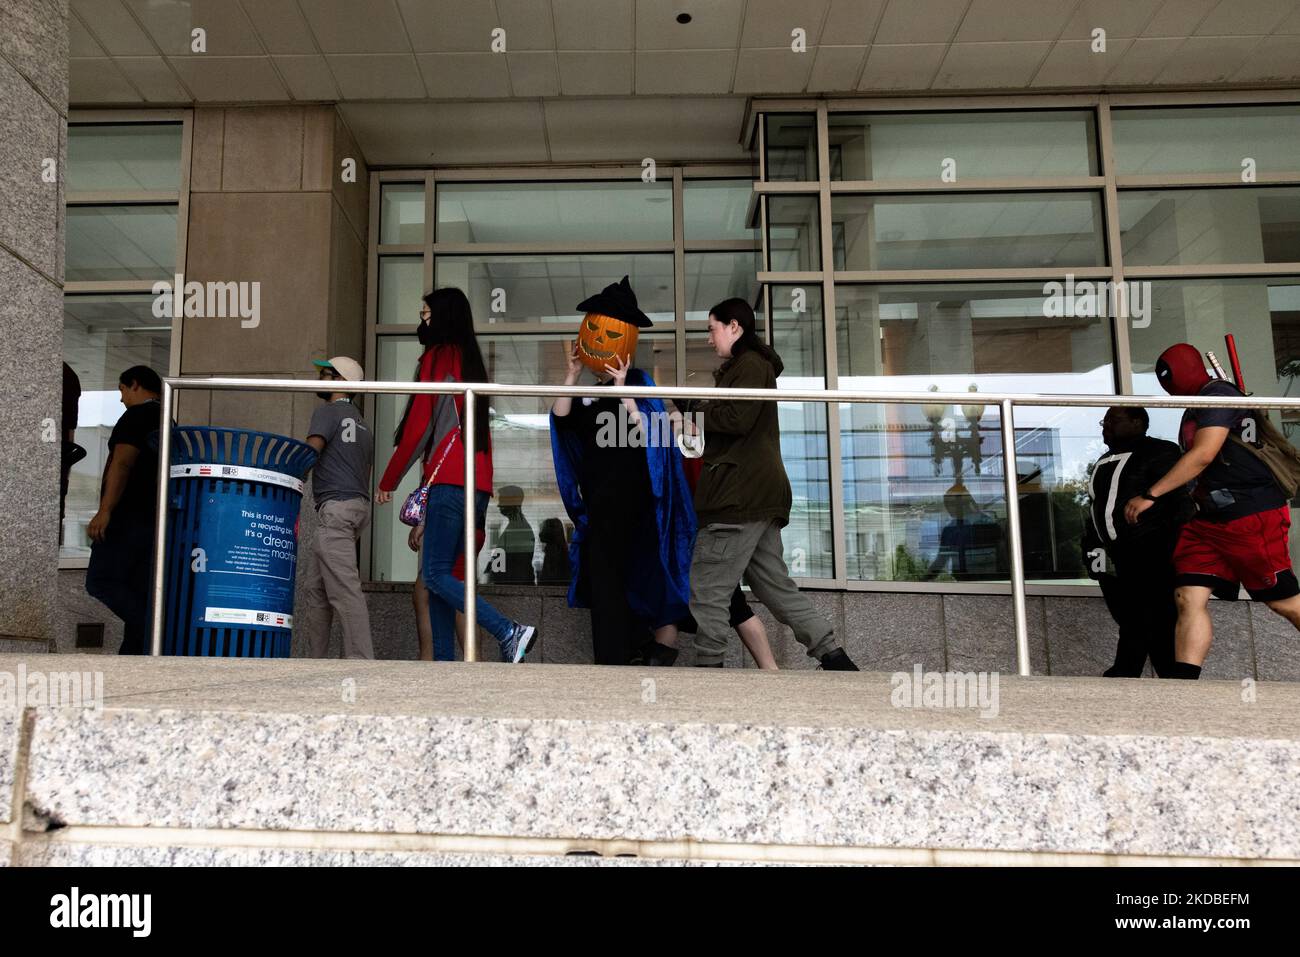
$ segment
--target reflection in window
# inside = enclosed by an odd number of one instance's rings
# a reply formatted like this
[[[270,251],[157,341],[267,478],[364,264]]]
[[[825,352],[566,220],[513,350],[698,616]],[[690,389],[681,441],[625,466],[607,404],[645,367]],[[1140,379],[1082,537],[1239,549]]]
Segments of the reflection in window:
[[[384,184],[381,191],[380,244],[422,244],[424,240],[425,200],[425,188],[423,183],[407,184]]]
[[[467,293],[478,323],[542,322],[577,328],[575,305],[627,274],[640,307],[654,322],[674,322],[673,259],[671,254],[614,255],[606,254],[559,254],[555,255],[439,256],[435,263],[435,286],[456,286]]]
[[[176,264],[178,207],[174,204],[160,205],[69,206],[66,211],[66,280],[88,282],[134,280],[172,279]]]
[[[1023,268],[1096,266],[1105,264],[1100,195],[1093,193],[1019,193],[1015,194],[917,195],[880,196],[838,195],[832,197],[835,270]]]
[[[423,258],[416,256],[380,257],[379,265],[378,324],[414,324],[418,322],[421,308],[421,298],[424,293]]]
[[[1241,175],[1243,157],[1253,158],[1258,172],[1293,171],[1300,167],[1300,107],[1295,104],[1280,105],[1141,109],[1116,109],[1111,112],[1116,170],[1119,175],[1144,175],[1168,173],[1187,173]]]
[[[821,271],[821,251],[819,227],[818,198],[812,195],[766,196],[769,271]]]
[[[65,187],[68,193],[95,191],[179,191],[181,180],[182,123],[90,124],[72,123],[68,128],[66,180]]]
[[[751,180],[698,180],[686,179],[683,184],[683,204],[684,236],[686,241],[733,240],[758,240],[757,231],[750,222],[751,205],[755,196]]]
[[[438,183],[437,190],[437,243],[490,243],[507,242],[532,244],[673,241],[671,179],[648,183],[637,181],[498,183]]]
[[[171,336],[170,320],[154,318],[152,295],[68,295],[64,301],[64,359],[77,374],[82,389],[75,440],[89,455],[71,468],[60,557],[88,557],[90,550],[85,528],[97,510],[101,478],[108,453],[107,442],[113,426],[125,410],[120,401],[118,385],[120,373],[135,365],[147,365],[161,375],[168,371]]]
[[[1234,188],[1138,191],[1127,190],[1119,192],[1119,209],[1125,265],[1148,265],[1300,262],[1300,189],[1293,187],[1272,188]]]
[[[764,115],[766,150],[766,177],[768,181],[793,181],[814,182],[818,180],[818,169],[816,115],[812,113],[768,114]]]
[[[687,320],[706,321],[711,307],[728,298],[740,298],[753,305],[757,300],[759,289],[756,276],[760,263],[760,253],[756,250],[751,252],[689,253],[685,254],[685,316]]]
[[[1046,318],[1043,286],[1035,283],[888,286],[836,285],[836,326],[841,389],[968,393],[970,398],[956,406],[933,402],[891,406],[841,405],[841,439],[849,576],[867,580],[965,581],[1005,580],[1009,573],[1005,543],[1006,506],[998,408],[980,401],[979,393],[1113,393],[1111,328],[1108,320]],[[1088,466],[1101,448],[1097,409],[1018,408],[1016,434],[1027,577],[1060,580],[1083,579],[1077,542],[1081,512],[1077,501]]]
[[[901,114],[897,113],[867,114],[829,113],[831,180],[939,179],[944,163],[952,159],[958,181],[979,178],[1088,176],[1097,174],[1097,156],[1092,111],[1022,111]]]

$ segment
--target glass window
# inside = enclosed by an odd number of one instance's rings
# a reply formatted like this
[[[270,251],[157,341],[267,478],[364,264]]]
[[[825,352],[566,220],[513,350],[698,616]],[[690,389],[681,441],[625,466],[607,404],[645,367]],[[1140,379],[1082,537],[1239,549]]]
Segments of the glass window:
[[[627,274],[641,309],[655,322],[674,322],[673,259],[671,254],[561,254],[549,255],[439,256],[435,263],[435,286],[461,287],[469,298],[478,323],[544,322],[577,329],[577,304]]]
[[[949,159],[958,182],[974,178],[1011,177],[1036,178],[1097,175],[1098,164],[1092,111],[1079,110],[1064,112],[1016,111],[913,114],[828,114],[832,180],[932,179],[938,181]]]
[[[495,397],[490,401],[494,483],[497,493],[505,486],[514,485],[524,493],[520,512],[534,535],[533,569],[540,584],[568,584],[565,556],[572,527],[559,496],[554,473],[549,427],[549,400]],[[478,337],[490,381],[515,384],[561,384],[564,378],[566,336],[513,335]],[[372,579],[382,581],[413,581],[417,571],[417,557],[407,548],[407,527],[399,523],[395,506],[374,507]],[[519,584],[517,563],[510,562],[511,572],[502,572],[503,560],[493,569],[493,548],[505,551],[525,539],[516,525],[510,538],[502,537],[506,522],[497,496],[488,508],[486,546],[480,554],[480,581]],[[378,374],[381,379],[411,379],[415,372],[422,347],[413,336],[381,336],[378,345]],[[647,371],[658,384],[674,384],[676,379],[675,349],[672,335],[641,335],[638,341],[636,365]],[[376,474],[382,474],[392,450],[391,440],[407,398],[403,396],[386,395],[377,398],[376,431]],[[414,467],[394,494],[395,503],[403,502],[418,480]]]
[[[1106,318],[1051,318],[1043,285],[1035,283],[948,285],[836,285],[836,336],[841,389],[969,392],[971,401],[955,406],[936,403],[886,406],[841,405],[841,444],[849,576],[867,580],[968,581],[1007,580],[1006,509],[998,408],[979,401],[979,392],[1113,393],[1111,322]],[[1080,485],[1100,448],[1098,409],[1028,408],[1017,409],[1016,429],[1027,576],[1032,579],[1082,580],[1078,546]]]
[[[181,180],[182,123],[145,124],[72,124],[68,127],[66,190],[70,193],[89,191],[179,191]]]
[[[425,188],[423,183],[411,184],[386,184],[381,187],[382,205],[380,219],[380,244],[422,244],[424,240],[425,202]]]
[[[812,113],[796,113],[792,114],[765,114],[763,120],[765,124],[766,159],[766,180],[771,181],[794,181],[815,182],[819,179],[818,171],[816,115]]]
[[[836,270],[1025,268],[1105,265],[1100,194],[1090,193],[1019,193],[1015,194],[913,195],[839,195],[832,197],[834,257]]]
[[[501,183],[442,183],[437,186],[437,243],[599,243],[673,241],[672,180],[666,179],[650,183],[631,181]]]
[[[769,271],[821,271],[821,254],[818,198],[814,195],[766,196],[769,260]]]
[[[684,237],[687,242],[694,240],[746,240],[759,241],[758,232],[752,225],[750,210],[755,197],[751,180],[688,180],[683,185]]]
[[[738,296],[752,305],[757,301],[760,288],[756,278],[760,263],[760,251],[751,252],[685,253],[685,316],[687,320],[707,321],[709,308],[726,299]]]
[[[1124,262],[1128,265],[1149,265],[1300,262],[1300,187],[1236,188],[1139,191],[1125,190],[1118,193]]]
[[[1116,109],[1111,112],[1117,175],[1180,173],[1225,174],[1240,175],[1244,158],[1254,159],[1258,173],[1300,170],[1300,104],[1283,105],[1138,109]]]
[[[172,205],[69,206],[66,210],[66,280],[70,282],[171,279],[175,273],[178,206]]]
[[[821,288],[818,283],[803,286],[775,285],[769,287],[772,304],[772,345],[784,361],[784,371],[779,385],[789,388],[825,388],[825,356],[823,310]]]
[[[82,389],[75,439],[89,454],[71,469],[60,552],[60,557],[87,557],[90,550],[85,528],[98,509],[100,483],[108,453],[107,442],[113,426],[125,410],[120,401],[117,382],[121,373],[134,365],[146,365],[163,375],[168,371],[171,336],[170,320],[154,317],[152,295],[70,295],[65,297],[64,338],[64,359],[77,375]]]
[[[379,287],[377,320],[378,324],[414,324],[418,322],[421,308],[421,298],[424,293],[424,265],[422,257],[414,256],[391,257],[387,256],[379,259]]]

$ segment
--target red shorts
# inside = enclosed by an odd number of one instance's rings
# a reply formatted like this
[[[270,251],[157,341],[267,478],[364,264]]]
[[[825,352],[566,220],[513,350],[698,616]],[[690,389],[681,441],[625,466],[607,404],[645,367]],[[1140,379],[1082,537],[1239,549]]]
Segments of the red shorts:
[[[463,551],[458,555],[453,567],[452,573],[457,580],[464,582],[464,556]],[[476,546],[475,553],[476,557],[483,547],[485,540],[485,531],[479,528],[476,532]]]
[[[1235,596],[1238,586],[1244,586],[1252,599],[1264,601],[1285,599],[1300,593],[1292,568],[1288,546],[1288,531],[1291,523],[1289,505],[1222,522],[1193,519],[1183,527],[1173,557],[1177,585],[1198,585],[1212,588],[1221,597]]]

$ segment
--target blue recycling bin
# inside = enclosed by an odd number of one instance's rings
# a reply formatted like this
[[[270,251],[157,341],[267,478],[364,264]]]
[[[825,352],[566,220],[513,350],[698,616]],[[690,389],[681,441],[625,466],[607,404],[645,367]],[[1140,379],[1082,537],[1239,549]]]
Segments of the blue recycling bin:
[[[166,553],[164,655],[281,658],[290,655],[297,556],[298,520],[306,471],[316,462],[316,452],[306,443],[279,435],[241,429],[200,426],[174,427],[170,468],[168,529]]]

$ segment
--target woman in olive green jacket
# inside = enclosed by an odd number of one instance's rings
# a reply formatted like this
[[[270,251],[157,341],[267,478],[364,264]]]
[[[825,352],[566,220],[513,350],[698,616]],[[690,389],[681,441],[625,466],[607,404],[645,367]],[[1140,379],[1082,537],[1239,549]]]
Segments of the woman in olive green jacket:
[[[731,594],[742,578],[778,620],[792,628],[796,637],[826,670],[858,670],[834,637],[832,628],[794,584],[784,561],[780,529],[788,524],[792,495],[781,454],[777,404],[771,401],[712,399],[692,405],[687,431],[700,427],[705,439],[703,471],[694,497],[699,528],[692,559],[690,609],[699,626],[695,641],[697,665],[721,666],[726,648]],[[718,388],[774,388],[784,364],[774,350],[757,337],[754,312],[744,300],[734,297],[718,304],[709,312],[709,342],[723,362],[714,374]]]

